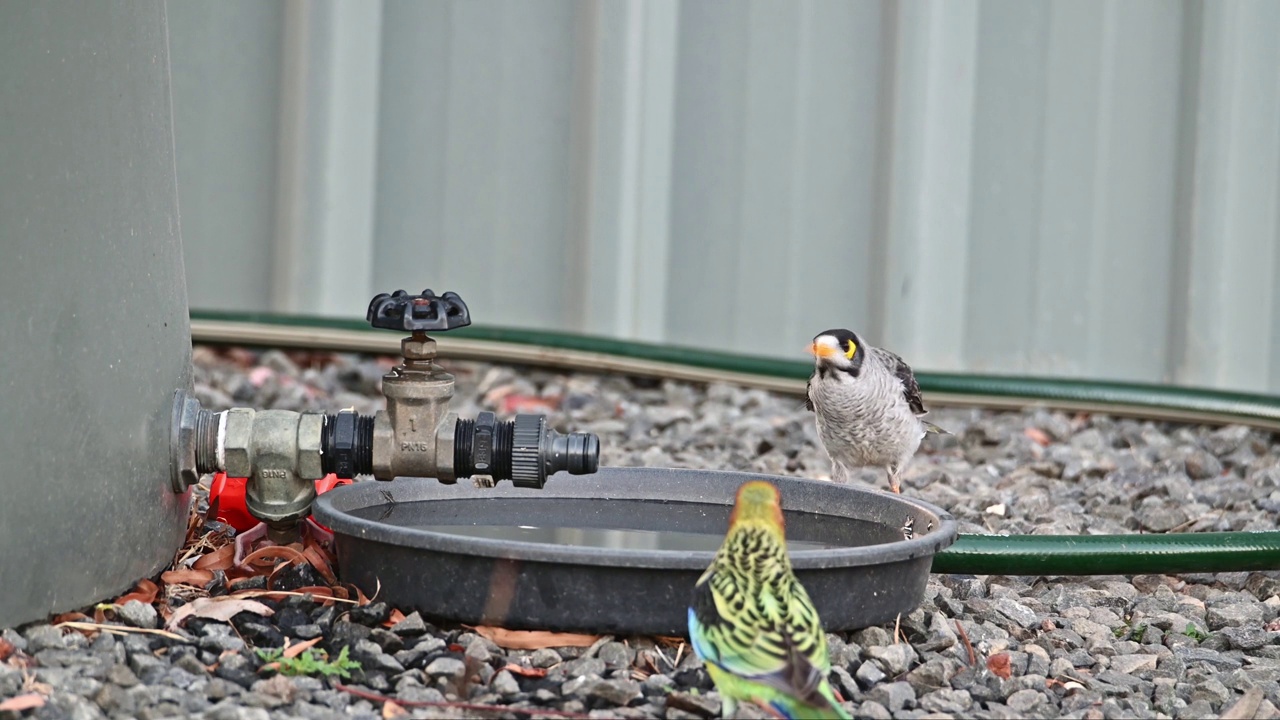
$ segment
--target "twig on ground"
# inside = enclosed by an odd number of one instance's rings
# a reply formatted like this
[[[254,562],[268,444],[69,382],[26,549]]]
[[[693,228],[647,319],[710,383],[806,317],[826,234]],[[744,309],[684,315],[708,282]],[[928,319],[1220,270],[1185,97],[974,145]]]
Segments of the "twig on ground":
[[[956,619],[955,626],[959,635],[963,641],[968,653],[968,664],[973,665],[976,661],[976,655],[970,640],[960,621]]]
[[[189,638],[164,630],[149,628],[144,628],[83,621],[66,621],[54,625],[54,627],[85,631],[98,631],[121,635],[134,634],[151,634],[182,642],[189,642]]]

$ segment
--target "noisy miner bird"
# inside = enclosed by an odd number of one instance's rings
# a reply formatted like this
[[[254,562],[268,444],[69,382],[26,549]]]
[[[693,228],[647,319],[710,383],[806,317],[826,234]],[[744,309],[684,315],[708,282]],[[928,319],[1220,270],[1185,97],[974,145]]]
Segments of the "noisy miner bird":
[[[831,460],[833,480],[847,483],[852,467],[875,466],[886,468],[892,492],[900,493],[900,475],[927,432],[949,434],[937,426],[921,419],[926,412],[912,369],[901,357],[887,350],[871,346],[848,329],[833,329],[817,334],[809,348],[815,359],[815,371],[808,381],[806,407],[814,412],[820,439]]]
[[[827,678],[831,668],[825,635],[817,613],[804,588],[794,576],[786,549],[783,519],[778,490],[766,481],[749,481],[739,488],[726,536],[712,563],[696,584],[687,617],[691,643],[722,696],[723,717],[733,717],[739,702],[752,702],[785,718],[850,718],[849,714],[842,708]]]

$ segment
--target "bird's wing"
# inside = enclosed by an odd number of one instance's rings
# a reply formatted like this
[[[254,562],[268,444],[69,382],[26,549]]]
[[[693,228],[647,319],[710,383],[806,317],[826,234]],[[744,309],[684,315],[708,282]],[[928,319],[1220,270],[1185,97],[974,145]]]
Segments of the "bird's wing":
[[[922,400],[918,383],[910,366],[898,355],[890,351],[880,348],[872,348],[884,364],[897,378],[903,386],[905,399],[913,412],[918,415],[922,415],[927,412]]]
[[[828,703],[822,691],[826,673],[818,664],[827,665],[825,640],[815,612],[799,612],[801,628],[761,610],[750,588],[738,587],[732,573],[710,573],[695,588],[689,618],[691,642],[700,657],[741,679],[764,686],[780,694],[810,705],[822,707]],[[817,648],[813,642],[804,643],[801,634],[814,631],[813,623],[822,642]],[[790,621],[797,613],[793,607],[783,611]],[[811,652],[807,655],[804,648],[807,644]]]

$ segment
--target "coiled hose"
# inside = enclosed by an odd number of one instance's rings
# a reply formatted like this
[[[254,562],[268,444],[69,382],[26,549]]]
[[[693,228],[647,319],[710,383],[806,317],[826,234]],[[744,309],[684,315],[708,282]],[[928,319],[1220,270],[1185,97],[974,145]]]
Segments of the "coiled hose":
[[[1280,570],[1280,532],[1197,533],[1072,536],[1035,535],[1025,536],[961,535],[954,545],[935,556],[932,570],[939,573],[1048,575],[1155,574]],[[443,356],[703,381],[725,380],[798,395],[812,369],[809,363],[545,331],[471,326],[436,338]],[[916,374],[924,393],[933,403],[1014,409],[1030,405],[1193,423],[1237,423],[1280,432],[1280,397],[1148,384],[920,372]],[[399,337],[370,330],[363,322],[328,318],[193,311],[191,336],[197,342],[339,350],[397,354]]]

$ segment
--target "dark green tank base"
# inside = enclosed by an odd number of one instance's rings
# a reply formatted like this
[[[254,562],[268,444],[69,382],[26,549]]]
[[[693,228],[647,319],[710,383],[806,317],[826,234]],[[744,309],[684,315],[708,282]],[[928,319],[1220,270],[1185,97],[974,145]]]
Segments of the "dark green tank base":
[[[927,503],[882,492],[817,481],[739,473],[655,468],[603,468],[593,476],[554,475],[541,491],[503,486],[480,490],[468,484],[444,485],[432,479],[402,478],[389,483],[361,482],[322,494],[315,505],[315,517],[336,533],[340,576],[404,610],[415,609],[430,617],[470,624],[492,624],[510,628],[628,634],[685,634],[690,593],[724,535],[736,491],[744,481],[764,477],[781,491],[793,566],[829,630],[849,630],[890,621],[920,604],[935,554],[955,541],[956,523],[949,514]]]

